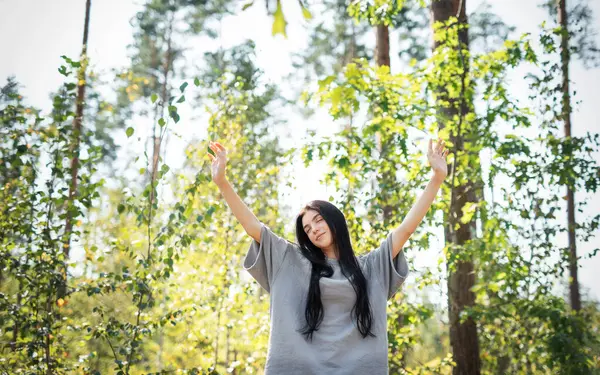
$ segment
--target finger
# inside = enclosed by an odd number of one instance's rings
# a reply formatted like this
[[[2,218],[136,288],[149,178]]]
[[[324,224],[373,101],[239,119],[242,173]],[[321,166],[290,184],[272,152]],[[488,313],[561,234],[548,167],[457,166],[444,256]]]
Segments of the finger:
[[[438,139],[438,141],[436,145],[436,152],[439,153],[441,152],[443,145],[443,141]]]
[[[219,148],[216,144],[217,143],[213,143],[210,147],[211,149],[215,154],[216,155],[220,154],[222,151],[223,150]]]
[[[221,150],[225,151],[225,150],[224,146],[219,143],[220,142],[215,142],[215,145]]]
[[[211,160],[211,161],[215,161],[216,160],[215,156],[211,155],[213,154],[207,153]]]
[[[428,153],[432,153],[433,151],[432,146],[432,142],[433,142],[431,138],[430,138],[428,142]]]

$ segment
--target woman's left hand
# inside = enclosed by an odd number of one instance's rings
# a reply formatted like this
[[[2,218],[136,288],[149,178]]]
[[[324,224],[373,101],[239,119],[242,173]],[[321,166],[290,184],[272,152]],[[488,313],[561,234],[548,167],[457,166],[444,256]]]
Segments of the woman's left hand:
[[[445,149],[445,144],[443,140],[439,140],[434,144],[432,139],[429,139],[428,149],[427,156],[429,163],[433,170],[435,176],[442,179],[445,179],[448,173],[448,168],[446,160],[449,150]]]

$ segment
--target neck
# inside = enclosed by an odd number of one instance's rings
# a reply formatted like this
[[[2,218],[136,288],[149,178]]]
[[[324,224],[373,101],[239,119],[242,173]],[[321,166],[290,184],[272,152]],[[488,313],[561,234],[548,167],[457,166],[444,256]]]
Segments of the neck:
[[[339,258],[336,254],[336,252],[334,246],[331,246],[327,248],[323,248],[322,250],[326,257],[326,258],[333,259],[339,259]]]

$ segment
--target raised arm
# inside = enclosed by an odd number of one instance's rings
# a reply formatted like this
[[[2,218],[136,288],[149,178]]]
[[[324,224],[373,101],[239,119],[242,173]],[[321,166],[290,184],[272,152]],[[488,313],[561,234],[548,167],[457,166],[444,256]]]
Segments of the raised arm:
[[[395,258],[422,220],[433,202],[441,186],[447,175],[447,167],[446,158],[449,150],[445,150],[443,141],[438,141],[433,148],[431,138],[429,141],[427,154],[428,160],[433,170],[433,175],[425,189],[421,194],[400,225],[392,231],[392,256]]]
[[[211,141],[209,145],[210,148],[216,155],[208,154],[212,161],[211,171],[213,180],[218,187],[221,193],[225,199],[227,204],[248,235],[252,237],[255,241],[260,242],[262,224],[253,213],[241,199],[228,181],[225,174],[225,170],[227,162],[227,151],[220,143]]]

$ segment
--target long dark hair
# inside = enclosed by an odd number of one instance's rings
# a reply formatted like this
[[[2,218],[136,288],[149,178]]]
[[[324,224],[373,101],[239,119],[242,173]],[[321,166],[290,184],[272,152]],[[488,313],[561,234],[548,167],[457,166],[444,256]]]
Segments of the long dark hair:
[[[322,250],[312,243],[303,228],[302,221],[304,215],[309,209],[318,212],[326,222],[329,227],[335,246],[336,244],[342,274],[351,282],[356,294],[356,301],[352,311],[352,318],[356,319],[357,327],[363,338],[370,336],[375,337],[371,330],[373,320],[367,292],[367,281],[362,272],[357,259],[354,254],[345,217],[339,209],[329,202],[320,200],[315,200],[308,203],[300,212],[296,220],[296,237],[302,253],[312,263],[312,268],[305,312],[306,325],[298,331],[303,334],[307,340],[312,340],[313,333],[318,330],[323,319],[324,313],[319,282],[321,277],[332,277],[334,270],[328,263]]]

